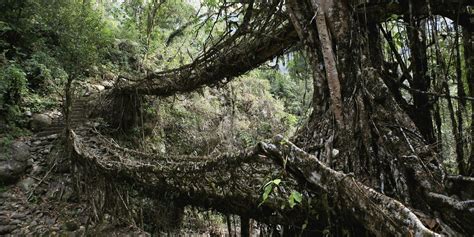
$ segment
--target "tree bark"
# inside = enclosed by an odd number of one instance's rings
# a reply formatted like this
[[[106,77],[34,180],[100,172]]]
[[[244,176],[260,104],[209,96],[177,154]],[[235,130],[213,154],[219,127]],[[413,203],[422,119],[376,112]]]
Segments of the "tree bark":
[[[240,217],[241,227],[241,237],[250,237],[250,221],[249,217],[243,216]]]
[[[321,6],[322,10],[315,13],[316,15],[316,24],[318,31],[319,38],[321,45],[321,49],[323,57],[328,87],[329,87],[329,93],[332,109],[336,122],[341,129],[344,126],[343,121],[342,108],[341,87],[334,53],[332,48],[333,46],[327,24],[326,23],[326,19],[325,12],[327,12],[329,8],[329,1],[321,1],[319,4]],[[317,3],[313,0],[312,3],[317,6]]]
[[[295,141],[297,145],[312,153],[328,166],[346,173],[353,173],[357,180],[381,193],[397,199],[408,206],[415,206],[423,212],[433,216],[431,203],[426,203],[432,189],[436,194],[445,192],[442,185],[443,172],[434,152],[429,150],[416,150],[414,148],[427,147],[425,141],[434,142],[434,138],[428,97],[421,93],[414,94],[416,107],[422,109],[419,113],[426,112],[415,125],[412,121],[413,116],[408,116],[395,101],[388,89],[382,82],[378,54],[370,44],[377,44],[368,36],[375,33],[373,28],[368,30],[361,22],[350,18],[351,14],[346,1],[333,1],[333,5],[325,11],[327,27],[332,33],[332,48],[336,49],[337,67],[341,83],[341,93],[344,127],[334,126],[327,110],[315,116],[314,112],[305,128],[301,130]],[[313,54],[313,58],[321,60],[321,55],[325,55],[325,40],[320,37],[318,41],[308,40],[308,36],[321,34],[323,24],[318,24],[318,15],[324,8],[320,0],[317,5],[313,2],[292,0],[288,2],[291,19],[296,30],[306,25],[306,31],[313,31],[302,35],[307,37],[301,39],[306,43],[309,54]],[[430,79],[426,77],[427,71],[426,52],[413,52],[414,64],[418,64],[414,69],[417,79],[413,79],[413,85],[423,91],[428,91]],[[418,29],[413,29],[411,46],[414,51],[423,46]],[[410,131],[423,131],[424,140],[412,135]],[[315,15],[317,27],[311,27],[311,18]],[[342,151],[334,158],[330,150]],[[331,98],[330,103],[335,103]],[[312,63],[313,67],[318,64]]]
[[[409,80],[411,87],[416,90],[416,91],[412,92],[413,100],[413,109],[410,111],[413,113],[411,117],[422,135],[430,144],[435,142],[431,112],[432,108],[428,95],[424,93],[419,93],[417,91],[426,92],[430,87],[431,79],[428,75],[428,66],[426,50],[427,49],[425,32],[419,21],[415,17],[411,11],[408,17],[409,27],[407,27],[408,36],[412,62],[412,69],[413,76],[412,80]]]
[[[473,69],[474,61],[474,49],[473,40],[474,36],[471,32],[464,28],[463,29],[463,36],[464,56],[466,68],[466,74],[469,91],[469,96],[474,97],[474,73]],[[471,101],[471,114],[470,118],[471,122],[470,129],[471,140],[470,149],[470,153],[468,161],[469,163],[469,167],[467,173],[470,176],[474,176],[474,101]]]

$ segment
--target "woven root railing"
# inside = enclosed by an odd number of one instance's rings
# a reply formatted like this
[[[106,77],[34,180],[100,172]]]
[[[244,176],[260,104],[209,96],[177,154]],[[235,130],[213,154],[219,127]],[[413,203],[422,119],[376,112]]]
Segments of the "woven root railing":
[[[185,156],[165,157],[122,148],[112,141],[97,134],[77,134],[71,131],[70,140],[75,164],[104,177],[103,188],[113,191],[128,185],[149,198],[168,197],[175,206],[192,206],[215,210],[224,213],[245,216],[266,223],[301,226],[310,219],[322,226],[328,212],[327,207],[321,202],[314,201],[310,203],[311,198],[326,195],[339,207],[335,211],[350,211],[356,220],[371,232],[380,235],[389,232],[403,235],[432,236],[439,235],[424,226],[422,222],[410,209],[398,201],[379,193],[357,181],[354,177],[331,169],[290,142],[279,137],[272,144],[261,142],[252,149],[235,155],[226,154],[216,157],[197,157]],[[262,203],[262,184],[278,177],[283,177],[281,184],[274,188],[274,195]],[[282,208],[293,190],[303,193],[303,199],[301,203],[292,208],[288,207]],[[127,209],[127,205],[122,194],[118,198],[122,208]],[[313,227],[318,228],[316,223]]]

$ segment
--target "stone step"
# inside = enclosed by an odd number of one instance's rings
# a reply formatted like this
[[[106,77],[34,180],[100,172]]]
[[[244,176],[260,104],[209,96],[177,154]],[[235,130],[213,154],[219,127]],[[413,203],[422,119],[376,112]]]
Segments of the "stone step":
[[[76,102],[72,104],[72,107],[85,107],[89,106],[89,103],[87,102]]]
[[[78,105],[76,106],[72,106],[71,109],[72,111],[77,110],[88,110],[89,108],[89,106],[82,105]]]
[[[74,116],[83,116],[87,117],[88,114],[87,111],[77,111],[73,112],[69,115]]]
[[[63,132],[64,127],[59,127],[61,128],[57,128],[45,130],[40,132],[36,133],[36,137],[46,137],[55,134],[59,134]],[[77,125],[72,125],[72,129],[80,131],[84,129],[82,129],[80,128],[80,124],[75,124]]]
[[[78,109],[76,108],[77,109],[73,109],[69,112],[73,113],[76,112],[86,112],[90,110],[85,108]]]
[[[76,123],[78,122],[83,123],[88,121],[88,119],[84,117],[71,117],[70,120],[71,123]],[[65,120],[64,122],[61,124],[65,124]]]
[[[84,113],[74,113],[76,114],[72,114],[71,113],[70,118],[87,118],[87,115]]]
[[[74,129],[78,128],[88,120],[89,108],[90,108],[89,103],[89,98],[78,97],[80,98],[75,98],[71,106],[70,116],[71,122],[71,127]],[[37,133],[35,137],[44,137],[49,136],[55,134],[60,134],[64,130],[65,124],[64,117],[60,117],[53,119],[52,123],[49,127],[42,131]]]
[[[82,123],[87,121],[88,119],[87,117],[79,116],[74,117],[74,116],[70,118],[72,123],[76,123],[80,122]],[[65,120],[57,120],[59,121],[55,121],[48,127],[60,126],[64,126],[65,124]]]
[[[70,114],[71,116],[76,115],[85,115],[83,116],[87,115],[87,112],[85,111],[75,111]]]
[[[62,132],[62,129],[58,130],[47,130],[40,132],[35,135],[38,137],[44,137],[49,136],[54,134],[58,134]]]

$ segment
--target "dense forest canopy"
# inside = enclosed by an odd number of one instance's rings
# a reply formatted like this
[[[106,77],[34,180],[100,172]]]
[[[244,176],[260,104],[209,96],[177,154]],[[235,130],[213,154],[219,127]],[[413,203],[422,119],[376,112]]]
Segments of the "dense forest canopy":
[[[109,217],[152,234],[179,233],[192,213],[213,210],[212,217],[202,217],[218,226],[215,234],[243,235],[325,236],[374,235],[470,236],[474,234],[474,89],[473,63],[474,2],[470,0],[288,0],[284,1],[170,0],[60,0],[2,0],[0,4],[0,147],[0,182],[4,193],[35,172],[25,168],[12,179],[14,156],[8,150],[21,140],[32,146],[33,165],[42,162],[35,154],[35,139],[58,139],[56,156],[41,153],[41,159],[55,160],[27,196],[48,203],[36,190],[52,172],[60,174],[55,157],[60,156],[73,178],[68,184],[79,197],[74,203],[89,205],[88,232],[92,233]]]

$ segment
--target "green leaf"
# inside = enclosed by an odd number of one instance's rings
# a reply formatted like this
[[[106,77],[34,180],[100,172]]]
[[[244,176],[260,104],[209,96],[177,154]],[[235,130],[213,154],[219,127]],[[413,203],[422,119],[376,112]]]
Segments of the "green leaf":
[[[308,220],[306,219],[304,224],[303,224],[301,228],[303,229],[301,230],[305,230],[306,229],[308,224]]]
[[[302,194],[296,191],[292,191],[288,199],[288,201],[291,209],[292,208],[298,203],[301,203],[302,199]]]
[[[293,191],[291,194],[296,202],[301,203],[302,199],[302,194],[296,191]]]
[[[267,200],[270,194],[273,189],[273,184],[274,183],[271,182],[267,183],[264,187],[264,191],[262,195],[262,202],[258,205],[260,206]]]
[[[274,186],[278,186],[281,182],[281,179],[274,179],[274,180],[267,182],[264,186],[264,191],[262,195],[262,201],[259,205],[259,206],[263,204],[266,201],[273,190]]]
[[[294,199],[294,197],[293,199],[291,195],[290,198],[288,200],[290,208],[292,208],[296,205]]]
[[[273,189],[273,185],[269,185],[265,187],[264,192],[262,196],[263,201],[266,201],[268,198],[270,194]]]

